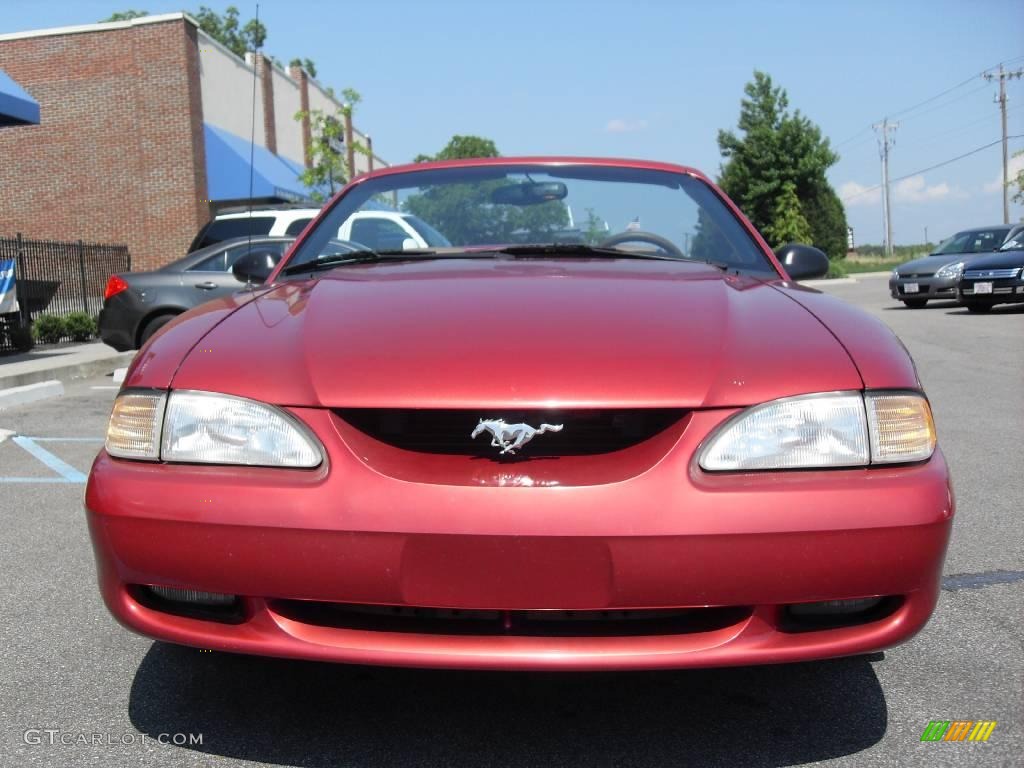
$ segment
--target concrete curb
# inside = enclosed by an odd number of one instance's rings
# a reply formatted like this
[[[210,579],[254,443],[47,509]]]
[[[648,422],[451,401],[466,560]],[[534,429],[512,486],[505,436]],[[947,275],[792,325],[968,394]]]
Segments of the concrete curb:
[[[4,376],[0,366],[0,391],[7,389],[55,379],[67,380],[81,378],[110,373],[119,368],[128,366],[135,355],[135,351],[129,351],[112,356],[85,361],[72,362],[43,369]]]
[[[10,388],[0,389],[0,409],[23,405],[40,400],[62,396],[64,392],[63,384],[59,381],[54,379]]]

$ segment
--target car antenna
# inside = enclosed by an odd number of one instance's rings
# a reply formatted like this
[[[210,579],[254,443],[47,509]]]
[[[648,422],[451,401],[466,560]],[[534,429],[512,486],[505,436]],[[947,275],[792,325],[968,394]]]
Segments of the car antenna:
[[[253,72],[252,95],[252,104],[250,144],[249,191],[247,205],[247,227],[248,239],[246,251],[246,256],[252,252],[252,241],[253,227],[252,222],[254,183],[255,126],[256,122],[256,105],[258,74],[259,30],[259,2],[255,6],[255,22],[253,26]],[[251,280],[247,280],[247,288],[254,293],[254,286]]]

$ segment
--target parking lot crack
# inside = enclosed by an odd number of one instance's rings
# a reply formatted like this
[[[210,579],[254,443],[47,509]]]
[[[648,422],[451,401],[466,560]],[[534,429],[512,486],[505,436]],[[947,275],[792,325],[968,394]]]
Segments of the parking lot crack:
[[[993,570],[978,573],[956,574],[944,577],[942,581],[942,589],[948,591],[958,591],[966,589],[980,589],[991,586],[1024,581],[1024,571],[1000,570]]]

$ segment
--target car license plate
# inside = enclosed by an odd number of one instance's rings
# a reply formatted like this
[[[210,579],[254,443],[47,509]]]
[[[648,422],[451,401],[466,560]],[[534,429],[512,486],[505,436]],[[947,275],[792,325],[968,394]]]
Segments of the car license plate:
[[[990,282],[977,282],[974,286],[974,294],[993,294],[993,284]]]
[[[919,293],[919,285],[916,283],[906,283],[903,288],[904,292],[908,294],[913,293]]]

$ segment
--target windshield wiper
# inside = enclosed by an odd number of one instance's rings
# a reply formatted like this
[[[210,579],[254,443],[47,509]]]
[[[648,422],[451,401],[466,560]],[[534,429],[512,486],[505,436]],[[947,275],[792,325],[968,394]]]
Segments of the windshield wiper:
[[[705,263],[725,271],[733,268],[729,265],[723,262],[709,260],[684,258],[641,251],[633,251],[616,248],[573,243],[555,243],[551,244],[533,244],[506,246],[486,252],[519,256],[541,256],[545,255],[568,256],[586,256],[590,255],[607,256],[618,258],[656,260],[682,262],[694,262]]]
[[[289,265],[282,269],[281,274],[288,275],[305,272],[313,272],[345,265],[354,264],[370,263],[387,259],[396,259],[434,255],[435,251],[428,249],[393,250],[378,251],[370,249],[358,249],[352,251],[321,255],[315,259],[298,264]]]

